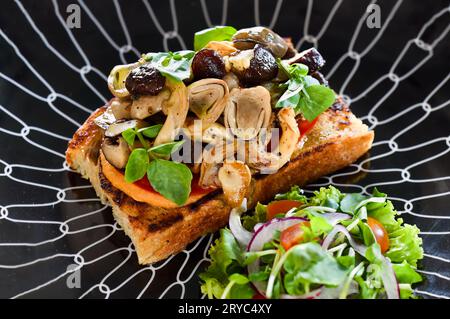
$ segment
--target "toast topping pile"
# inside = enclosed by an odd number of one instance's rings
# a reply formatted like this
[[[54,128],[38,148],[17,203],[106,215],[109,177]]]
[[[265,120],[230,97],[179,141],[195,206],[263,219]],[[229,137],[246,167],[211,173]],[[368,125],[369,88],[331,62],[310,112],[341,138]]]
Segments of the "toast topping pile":
[[[136,63],[115,66],[109,75],[108,86],[114,97],[106,112],[96,119],[96,124],[105,130],[102,144],[102,163],[108,162],[104,168],[111,178],[119,176],[125,183],[120,182],[123,192],[127,184],[142,184],[143,179],[149,185],[148,190],[180,207],[191,202],[191,189],[200,187],[207,190],[222,189],[228,203],[235,207],[240,204],[248,192],[253,175],[272,173],[284,166],[307,139],[307,131],[311,129],[319,116],[335,102],[336,96],[320,72],[325,62],[319,52],[313,48],[298,53],[289,39],[284,39],[270,29],[259,27],[237,30],[227,25],[196,32],[194,40],[194,51],[165,52],[144,54]]]

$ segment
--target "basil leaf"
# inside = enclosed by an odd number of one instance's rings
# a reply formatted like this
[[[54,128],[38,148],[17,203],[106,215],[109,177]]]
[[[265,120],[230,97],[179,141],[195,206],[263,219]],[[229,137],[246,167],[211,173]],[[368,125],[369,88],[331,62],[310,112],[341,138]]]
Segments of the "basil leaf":
[[[184,140],[176,142],[171,142],[152,147],[152,148],[149,149],[149,151],[155,154],[163,156],[167,156],[178,150],[181,145],[184,144]]]
[[[148,62],[165,76],[170,77],[178,81],[182,81],[191,77],[191,65],[195,52],[188,50],[184,50],[173,53],[173,52],[148,53],[144,58]]]
[[[184,204],[187,200],[191,191],[192,174],[190,170],[186,165],[179,163],[161,159],[155,159],[148,165],[147,176],[153,188],[166,198],[172,201],[178,205]]]
[[[194,51],[198,51],[208,44],[211,41],[228,41],[232,39],[232,36],[238,31],[234,27],[228,26],[216,26],[216,27],[205,29],[195,33],[194,38]]]
[[[133,146],[136,137],[136,133],[134,129],[132,128],[130,128],[122,132],[122,137],[124,138],[128,145]]]
[[[139,129],[138,132],[149,138],[156,138],[163,125],[162,124],[158,124],[152,126]]]
[[[145,176],[147,169],[149,161],[149,157],[147,151],[142,148],[137,148],[132,151],[128,160],[125,170],[125,180],[130,183],[132,183],[140,179]]]
[[[288,81],[288,87],[286,91],[285,91],[278,101],[275,106],[276,108],[291,107],[296,107],[298,104],[300,100],[300,92],[302,91],[303,87],[303,82],[302,82],[298,80],[292,79]]]
[[[307,121],[312,121],[319,115],[331,106],[334,102],[336,98],[334,91],[329,88],[322,85],[313,85],[306,88],[305,89],[306,96],[301,99],[297,107],[298,109],[303,115]]]

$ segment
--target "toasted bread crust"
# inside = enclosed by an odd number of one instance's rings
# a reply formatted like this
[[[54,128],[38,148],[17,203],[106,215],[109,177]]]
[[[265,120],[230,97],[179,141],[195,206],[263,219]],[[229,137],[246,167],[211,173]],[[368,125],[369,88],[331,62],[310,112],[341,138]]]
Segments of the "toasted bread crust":
[[[76,133],[69,145],[66,155],[69,165],[91,181],[97,193],[102,200],[111,203],[114,217],[132,240],[141,264],[156,262],[184,249],[189,243],[204,234],[214,231],[227,224],[231,208],[226,202],[222,193],[218,191],[209,194],[197,202],[187,206],[166,209],[136,201],[113,186],[109,180],[102,174],[98,159],[99,150],[103,131],[92,121],[106,110],[107,104],[93,113]],[[254,206],[258,201],[266,202],[272,199],[275,194],[286,191],[293,185],[305,185],[322,176],[343,168],[356,160],[370,149],[374,136],[373,131],[369,131],[348,109],[344,104],[325,112],[309,135],[303,148],[296,153],[296,157],[275,174],[263,175],[253,179],[249,195],[249,207]]]

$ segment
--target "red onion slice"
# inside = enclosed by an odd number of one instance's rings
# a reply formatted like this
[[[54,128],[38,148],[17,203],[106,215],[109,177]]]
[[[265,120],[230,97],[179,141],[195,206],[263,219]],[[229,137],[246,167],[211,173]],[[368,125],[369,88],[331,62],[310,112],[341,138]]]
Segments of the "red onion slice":
[[[399,299],[399,289],[394,270],[391,263],[389,259],[385,257],[378,251],[376,251],[378,259],[382,261],[382,268],[381,275],[384,287],[386,291],[387,297],[390,299]],[[337,233],[342,233],[345,235],[353,249],[361,255],[365,257],[367,249],[367,247],[363,245],[358,243],[352,238],[350,233],[345,227],[341,225],[337,225],[326,237],[322,245],[323,248],[326,249],[330,246],[334,239]]]
[[[322,244],[322,248],[326,249],[327,251],[329,247],[333,241],[337,233],[343,233],[346,237],[350,244],[356,252],[357,252],[364,257],[365,257],[366,252],[367,248],[366,246],[358,243],[354,240],[349,232],[345,227],[341,225],[336,225],[333,229],[325,238]]]
[[[272,240],[274,235],[275,231],[282,231],[287,228],[294,225],[306,220],[306,219],[299,217],[288,217],[286,218],[275,218],[264,224],[257,229],[254,234],[247,247],[247,251],[259,251],[263,249],[264,244]]]
[[[292,295],[284,294],[279,297],[282,299],[338,299],[340,294],[343,287],[341,286],[332,288],[323,286],[308,293],[309,294],[297,295]],[[348,296],[349,295],[355,294],[359,292],[359,286],[357,282],[351,281],[348,292]]]
[[[318,216],[322,216],[324,218],[333,226],[337,225],[340,221],[351,219],[351,216],[347,214],[343,213],[339,213],[335,212],[337,213],[325,213]]]
[[[396,276],[390,260],[381,254],[380,250],[374,250],[376,258],[382,261],[381,268],[381,277],[386,293],[388,299],[400,299],[400,291]]]

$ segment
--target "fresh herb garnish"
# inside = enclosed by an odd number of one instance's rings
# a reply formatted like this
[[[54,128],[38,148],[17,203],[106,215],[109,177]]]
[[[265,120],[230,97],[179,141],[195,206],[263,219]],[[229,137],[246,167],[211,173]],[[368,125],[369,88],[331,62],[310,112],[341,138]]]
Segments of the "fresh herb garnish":
[[[184,141],[171,142],[151,147],[147,147],[149,142],[145,141],[144,148],[136,148],[131,153],[125,168],[125,181],[132,183],[142,178],[147,174],[150,183],[155,190],[168,199],[179,205],[184,204],[188,199],[191,189],[192,174],[189,168],[185,164],[169,161],[160,157],[167,157],[180,148]],[[143,134],[149,136],[156,136],[160,128],[159,126],[153,126],[137,130],[133,129],[129,129],[123,132],[122,135],[129,145],[133,146],[136,135],[141,138]]]
[[[144,60],[148,62],[166,77],[169,77],[177,81],[182,81],[190,78],[191,74],[191,65],[195,52],[188,50],[182,50],[184,51],[172,52],[149,53],[144,56]]]
[[[312,121],[319,115],[327,109],[334,103],[336,96],[333,90],[323,85],[320,85],[316,79],[308,75],[308,67],[305,65],[297,63],[290,65],[278,59],[279,68],[284,71],[289,78],[290,79],[281,86],[286,88],[286,90],[275,105],[276,108],[289,107],[293,107],[296,113],[296,114],[301,113],[307,121]]]
[[[128,183],[132,183],[140,179],[145,176],[149,162],[149,157],[147,151],[143,148],[135,148],[131,153],[128,160],[125,170],[125,179]]]
[[[149,148],[149,152],[155,155],[164,156],[168,156],[178,150],[180,147],[184,142],[184,140],[180,141],[167,143],[156,146]]]
[[[194,40],[194,48],[196,52],[201,49],[205,46],[211,41],[228,41],[232,39],[232,36],[238,31],[234,27],[228,26],[216,26],[216,27],[205,29],[201,31],[195,33]]]
[[[140,140],[143,145],[144,146],[148,146],[148,142],[143,140],[143,136],[150,138],[155,138],[158,134],[162,127],[162,124],[159,124],[148,127],[140,128],[141,129],[134,128],[130,128],[122,132],[122,136],[130,147],[133,147],[136,137]]]
[[[190,170],[185,164],[161,159],[156,159],[151,161],[147,169],[147,176],[153,188],[166,198],[172,201],[178,205],[184,204],[187,200],[191,191],[192,172]]]

